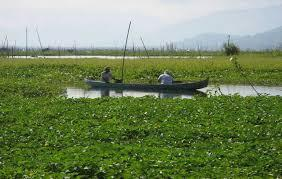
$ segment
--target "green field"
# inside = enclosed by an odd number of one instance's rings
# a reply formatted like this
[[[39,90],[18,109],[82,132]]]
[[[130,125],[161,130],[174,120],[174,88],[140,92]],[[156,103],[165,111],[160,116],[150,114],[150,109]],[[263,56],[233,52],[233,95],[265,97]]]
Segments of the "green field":
[[[151,97],[135,98],[129,97],[125,98],[67,99],[61,96],[66,86],[76,86],[87,88],[83,82],[84,77],[98,78],[104,66],[111,66],[115,76],[120,77],[121,60],[78,59],[74,60],[68,59],[61,60],[47,59],[24,60],[0,59],[0,178],[61,178],[66,177],[91,178],[136,178],[140,177],[147,178],[187,177],[204,178],[238,178],[247,177],[280,178],[282,173],[281,139],[282,123],[282,103],[281,96],[242,97],[238,96],[219,96],[197,97],[190,99],[160,99]],[[160,59],[126,60],[125,77],[126,82],[149,83],[156,83],[156,77],[166,69],[171,71],[176,79],[187,81],[209,77],[212,84],[243,84],[247,81],[239,74],[227,57],[217,56],[212,59],[202,60]],[[249,54],[239,55],[238,60],[244,69],[246,75],[254,84],[265,85],[282,85],[282,57],[269,54]]]

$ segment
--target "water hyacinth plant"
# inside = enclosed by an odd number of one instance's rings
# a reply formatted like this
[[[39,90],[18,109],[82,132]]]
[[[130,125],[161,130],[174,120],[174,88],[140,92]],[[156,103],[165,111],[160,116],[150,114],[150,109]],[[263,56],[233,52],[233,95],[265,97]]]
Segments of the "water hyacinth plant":
[[[270,96],[242,97],[237,95],[231,96],[216,96],[202,97],[198,96],[192,99],[160,99],[152,97],[135,98],[129,97],[121,98],[69,99],[61,95],[67,86],[78,86],[87,88],[82,79],[88,76],[98,79],[101,72],[105,66],[110,66],[115,76],[120,74],[121,64],[119,60],[83,59],[39,59],[23,60],[0,59],[0,178],[170,178],[235,178],[270,177],[277,178],[281,177],[281,159],[282,103],[281,96]],[[125,82],[147,83],[150,79],[152,83],[164,69],[169,69],[176,79],[186,81],[203,78],[209,76],[212,83],[244,83],[246,79],[242,79],[241,75],[225,56],[202,60],[164,59],[128,60],[125,64]],[[261,84],[282,85],[282,60],[280,56],[248,54],[239,56],[236,60],[254,84]]]
[[[0,144],[0,178],[37,178],[44,177],[61,178],[65,177],[92,178],[106,178],[171,177],[197,177],[201,178],[234,177],[279,177],[281,173],[281,119],[281,97],[273,97],[263,96],[257,97],[221,96],[205,98],[197,97],[191,100],[171,99],[159,99],[150,97],[138,98],[129,97],[125,98],[75,99],[67,99],[60,97],[46,97],[28,98],[17,96],[1,98],[0,105]]]

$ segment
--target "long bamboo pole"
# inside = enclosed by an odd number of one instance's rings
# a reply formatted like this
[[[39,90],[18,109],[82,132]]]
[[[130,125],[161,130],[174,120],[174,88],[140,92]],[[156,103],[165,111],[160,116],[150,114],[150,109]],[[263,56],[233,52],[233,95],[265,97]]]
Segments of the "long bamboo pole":
[[[9,41],[7,37],[7,43],[6,47],[7,51],[7,58],[9,58]]]
[[[14,45],[13,54],[13,59],[16,55],[17,51],[17,43],[15,39]]]
[[[38,27],[36,27],[36,31],[38,38],[41,50],[43,56],[44,58],[44,53],[43,48],[40,37],[38,30]]]
[[[3,55],[5,57],[5,54],[7,54],[6,50],[8,51],[8,36],[6,34],[5,39],[3,43]],[[7,45],[6,45],[6,42],[7,42]],[[5,53],[6,52],[6,53]]]
[[[142,43],[148,58],[149,58],[149,55],[145,45],[143,41],[142,37],[140,37]]]
[[[28,55],[28,30],[26,26],[26,50],[25,48],[26,54],[26,59]]]
[[[127,45],[128,37],[131,25],[131,20],[128,27],[128,29],[126,39],[124,50],[123,56],[122,67],[122,75],[121,82],[123,82],[124,76],[124,66],[125,56]]]

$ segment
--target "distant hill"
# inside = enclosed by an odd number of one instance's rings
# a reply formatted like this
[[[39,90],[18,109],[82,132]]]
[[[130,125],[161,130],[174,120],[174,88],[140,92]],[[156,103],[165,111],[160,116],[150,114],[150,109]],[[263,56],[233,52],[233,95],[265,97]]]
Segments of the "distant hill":
[[[262,33],[258,33],[254,35],[240,36],[232,35],[231,33],[231,41],[240,47],[240,49],[245,50],[261,50],[278,48],[282,49],[282,26]],[[228,34],[212,33],[206,33],[197,36],[193,38],[187,39],[181,42],[177,42],[176,45],[178,48],[197,49],[198,47],[202,49],[203,50],[217,50],[222,49],[223,43],[227,42],[228,36]]]
[[[274,6],[262,8],[249,9],[241,10],[229,10],[218,12],[204,16],[184,22],[174,24],[163,28],[160,34],[164,33],[162,39],[173,40],[171,39],[180,40],[184,38],[191,38],[195,36],[200,34],[213,33],[223,33],[241,35],[253,35],[260,32],[264,32],[282,25],[281,24],[282,10],[282,5],[277,5],[279,6]]]

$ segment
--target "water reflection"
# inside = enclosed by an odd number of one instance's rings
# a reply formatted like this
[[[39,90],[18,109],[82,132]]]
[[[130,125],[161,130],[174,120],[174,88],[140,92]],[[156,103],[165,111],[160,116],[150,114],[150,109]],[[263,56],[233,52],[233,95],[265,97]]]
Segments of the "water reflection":
[[[218,86],[210,86],[206,88],[201,89],[197,91],[174,92],[164,91],[159,92],[153,91],[141,91],[125,90],[101,89],[90,89],[88,90],[76,88],[67,88],[66,91],[65,96],[69,98],[89,98],[112,97],[125,97],[129,96],[136,97],[152,96],[160,98],[191,98],[195,95],[199,95],[204,96],[208,93],[212,95],[231,95],[238,94],[242,96],[255,96],[257,95],[253,89],[249,86],[239,85],[222,85]],[[277,96],[282,96],[282,87],[255,86],[256,90],[261,94],[269,95],[274,96],[279,95]]]
[[[152,96],[160,98],[191,98],[195,95],[205,95],[205,93],[199,91],[179,92],[175,92],[163,91],[159,92],[153,91],[143,91],[123,90],[116,90],[104,88],[98,89],[90,89],[88,90],[76,88],[68,88],[66,89],[66,93],[65,95],[69,98],[89,98],[110,97],[129,97],[127,96],[137,97]]]
[[[111,96],[110,95],[110,90],[108,89],[101,89],[100,94],[101,92],[101,97]]]
[[[238,94],[245,97],[248,96],[257,96],[257,93],[253,90],[251,86],[243,85],[225,85],[213,86],[211,85],[207,87],[199,90],[201,91],[209,93],[213,95],[231,95]],[[278,86],[271,86],[273,87],[267,86],[254,86],[254,87],[260,94],[274,96],[282,96],[282,87]]]

